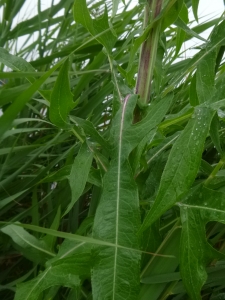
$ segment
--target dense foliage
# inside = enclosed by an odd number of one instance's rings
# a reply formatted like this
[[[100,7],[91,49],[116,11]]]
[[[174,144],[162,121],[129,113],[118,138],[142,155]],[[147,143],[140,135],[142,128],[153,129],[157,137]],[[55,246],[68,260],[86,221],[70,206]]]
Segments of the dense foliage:
[[[0,126],[0,249],[1,253],[0,298],[6,300],[89,299],[102,300],[225,299],[225,174],[224,170],[225,156],[224,128],[225,118],[225,67],[223,58],[225,47],[225,23],[223,16],[203,22],[197,19],[199,0],[139,0],[139,4],[132,8],[131,1],[106,1],[62,0],[45,10],[41,10],[41,0],[37,1],[38,13],[34,17],[24,20],[13,26],[13,21],[27,0],[0,0],[3,17],[0,26],[0,105],[1,109]],[[187,58],[183,47],[190,39],[197,39],[200,43],[193,57]],[[203,32],[210,28],[211,33],[208,39],[204,38]],[[191,10],[197,22],[189,21]],[[20,41],[23,36],[28,37],[22,45]],[[56,15],[63,9],[64,15]]]

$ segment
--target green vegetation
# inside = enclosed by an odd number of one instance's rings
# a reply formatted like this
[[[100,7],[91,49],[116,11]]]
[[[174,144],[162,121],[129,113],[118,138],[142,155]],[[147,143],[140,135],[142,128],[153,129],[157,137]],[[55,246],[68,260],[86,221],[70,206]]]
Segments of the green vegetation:
[[[198,0],[140,0],[137,6],[130,8],[131,1],[106,1],[63,0],[42,11],[41,0],[37,0],[38,14],[13,26],[13,21],[27,0],[0,0],[3,17],[0,26],[0,76],[1,80],[0,95],[0,219],[0,299],[31,300],[65,299],[70,300],[146,300],[225,299],[225,128],[225,66],[223,58],[225,47],[225,23],[223,16],[203,22],[198,17]],[[200,43],[193,58],[186,58],[183,46],[196,37]],[[210,28],[211,34],[206,41],[203,32]],[[191,9],[198,24],[189,20]],[[26,37],[24,44],[20,42],[22,36]],[[63,9],[63,16],[57,15]]]

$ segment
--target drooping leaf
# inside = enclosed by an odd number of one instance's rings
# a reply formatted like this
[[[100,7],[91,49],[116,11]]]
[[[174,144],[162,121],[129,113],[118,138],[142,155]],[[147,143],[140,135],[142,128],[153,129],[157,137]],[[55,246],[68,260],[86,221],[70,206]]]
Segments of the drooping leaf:
[[[27,258],[32,261],[36,263],[40,263],[44,264],[49,258],[54,257],[55,254],[50,251],[44,241],[41,241],[37,239],[37,238],[30,234],[24,229],[18,226],[14,225],[9,225],[7,226],[2,228],[1,231],[11,237],[15,244],[15,247]]]
[[[49,116],[52,123],[62,129],[67,129],[71,127],[70,123],[69,122],[68,115],[70,111],[74,106],[73,97],[71,92],[70,91],[70,86],[68,74],[69,68],[69,63],[68,59],[67,59],[61,68],[57,79],[54,86],[51,96],[50,107],[49,112]]]
[[[64,215],[68,213],[79,198],[81,196],[88,178],[88,176],[91,166],[93,158],[93,154],[89,148],[86,143],[83,143],[78,154],[75,159],[70,172],[69,178],[69,182],[71,189],[72,195],[72,199],[65,212]]]
[[[214,112],[210,109],[206,107],[196,107],[194,115],[190,120],[180,136],[176,141],[171,151],[162,176],[157,196],[151,209],[146,217],[142,226],[142,230],[144,230],[160,217],[165,212],[175,204],[188,190],[191,186],[195,178],[199,168],[201,160],[201,157],[205,140],[209,130],[210,125]]]
[[[182,234],[180,248],[180,266],[181,274],[185,287],[188,292],[191,299],[199,300],[203,298],[200,295],[201,289],[207,278],[206,266],[212,260],[216,258],[224,258],[224,254],[218,252],[207,242],[205,230],[206,224],[210,221],[217,221],[225,224],[225,210],[224,193],[211,190],[202,185],[196,188],[187,198],[184,202],[180,203],[182,227]]]

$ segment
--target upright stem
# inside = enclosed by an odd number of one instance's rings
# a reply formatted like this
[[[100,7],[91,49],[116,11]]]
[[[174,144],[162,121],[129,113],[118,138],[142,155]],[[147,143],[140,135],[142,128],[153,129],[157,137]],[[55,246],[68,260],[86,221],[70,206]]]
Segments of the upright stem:
[[[139,94],[141,98],[141,102],[146,105],[150,100],[151,85],[156,57],[160,32],[160,20],[153,27],[150,31],[149,35],[146,41],[143,43],[141,51],[137,81],[136,86],[136,94]],[[148,0],[148,1],[145,7],[144,24],[144,28],[154,20],[159,14],[161,10],[162,6],[163,0]]]

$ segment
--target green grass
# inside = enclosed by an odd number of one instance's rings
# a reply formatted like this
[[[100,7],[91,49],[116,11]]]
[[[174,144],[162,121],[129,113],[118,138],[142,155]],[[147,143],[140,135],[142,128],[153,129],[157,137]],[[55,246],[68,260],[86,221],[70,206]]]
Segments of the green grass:
[[[225,225],[225,151],[224,135],[225,131],[225,78],[224,74],[225,26],[223,16],[202,22],[198,15],[198,0],[165,0],[141,1],[132,9],[129,1],[106,1],[65,0],[41,10],[41,1],[37,1],[38,14],[28,19],[23,19],[12,27],[26,0],[0,0],[2,15],[0,27],[0,143],[0,298],[6,300],[92,299],[97,300],[187,300],[208,300],[225,299],[225,254],[224,249]],[[199,42],[194,56],[188,58],[184,49],[188,41],[197,38]],[[198,24],[189,20],[191,9]],[[208,29],[212,32],[206,41],[204,31]]]

